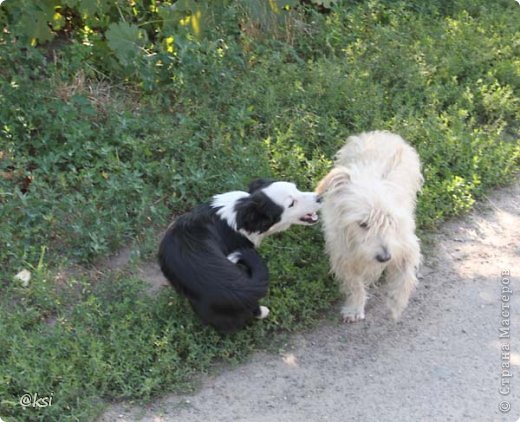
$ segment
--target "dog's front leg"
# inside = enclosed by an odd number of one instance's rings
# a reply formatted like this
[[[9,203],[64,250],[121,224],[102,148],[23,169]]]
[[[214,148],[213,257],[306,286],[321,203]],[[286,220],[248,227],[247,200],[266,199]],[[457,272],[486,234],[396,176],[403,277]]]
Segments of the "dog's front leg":
[[[342,292],[346,295],[346,300],[341,312],[344,322],[348,323],[355,322],[365,319],[364,310],[367,298],[365,287],[362,278],[354,278],[347,280],[343,280],[341,287]]]
[[[386,270],[386,283],[387,304],[391,312],[394,319],[397,320],[407,305],[411,294],[414,290],[417,282],[416,273],[416,267],[410,263],[405,263],[404,267],[398,267],[394,265],[389,265]]]

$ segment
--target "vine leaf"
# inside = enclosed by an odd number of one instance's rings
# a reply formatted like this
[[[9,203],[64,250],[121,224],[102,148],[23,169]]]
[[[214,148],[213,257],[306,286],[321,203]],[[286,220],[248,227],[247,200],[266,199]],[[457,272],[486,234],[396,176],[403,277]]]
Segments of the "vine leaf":
[[[54,14],[54,9],[55,5],[53,0],[45,0],[40,2],[32,4],[28,4],[28,6],[21,15],[19,20],[18,27],[23,35],[27,36],[31,39],[36,41],[41,44],[51,40],[55,35],[49,26],[49,22],[51,22]]]
[[[146,32],[142,30],[136,25],[125,22],[119,22],[110,24],[105,34],[108,46],[115,54],[120,63],[125,66],[134,61],[137,57],[140,50],[147,40]]]

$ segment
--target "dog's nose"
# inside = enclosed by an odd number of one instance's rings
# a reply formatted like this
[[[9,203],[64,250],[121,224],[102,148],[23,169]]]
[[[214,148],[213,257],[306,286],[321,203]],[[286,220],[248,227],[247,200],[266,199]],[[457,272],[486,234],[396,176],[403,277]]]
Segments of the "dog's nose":
[[[381,263],[383,263],[388,261],[391,259],[391,255],[385,248],[381,253],[376,256],[377,261]]]

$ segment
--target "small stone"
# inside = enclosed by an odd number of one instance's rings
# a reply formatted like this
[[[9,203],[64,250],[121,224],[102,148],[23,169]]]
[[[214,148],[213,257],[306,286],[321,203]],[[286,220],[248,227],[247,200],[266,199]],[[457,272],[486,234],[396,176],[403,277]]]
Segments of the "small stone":
[[[25,269],[16,274],[14,278],[20,281],[23,287],[28,287],[30,279],[31,279],[31,272]]]

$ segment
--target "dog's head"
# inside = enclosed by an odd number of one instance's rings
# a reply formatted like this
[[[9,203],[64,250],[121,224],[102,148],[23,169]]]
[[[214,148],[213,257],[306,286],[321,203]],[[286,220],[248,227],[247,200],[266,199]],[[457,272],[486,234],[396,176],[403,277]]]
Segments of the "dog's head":
[[[254,205],[249,209],[256,213],[260,220],[265,219],[268,224],[272,222],[267,229],[261,231],[272,233],[282,231],[294,224],[307,225],[312,225],[317,223],[319,219],[317,212],[321,206],[321,198],[313,192],[300,192],[293,183],[281,181],[273,181],[262,179],[254,180],[249,186],[250,200]]]
[[[325,227],[330,232],[336,232],[343,237],[349,246],[350,252],[356,255],[353,259],[363,262],[371,262],[381,264],[386,264],[395,258],[401,256],[410,240],[405,237],[414,232],[415,224],[411,207],[406,205],[408,200],[396,194],[396,189],[389,182],[369,177],[362,177],[349,169],[339,167],[329,173],[319,186],[318,190],[324,199]]]
[[[319,219],[317,213],[321,205],[321,199],[313,192],[300,192],[293,183],[259,179],[254,181],[249,185],[248,194],[244,192],[233,197],[226,194],[216,196],[212,206],[222,206],[218,213],[227,221],[229,225],[237,230],[242,230],[248,233],[254,233],[262,235],[267,235],[285,230],[294,224],[309,225],[317,223]]]

